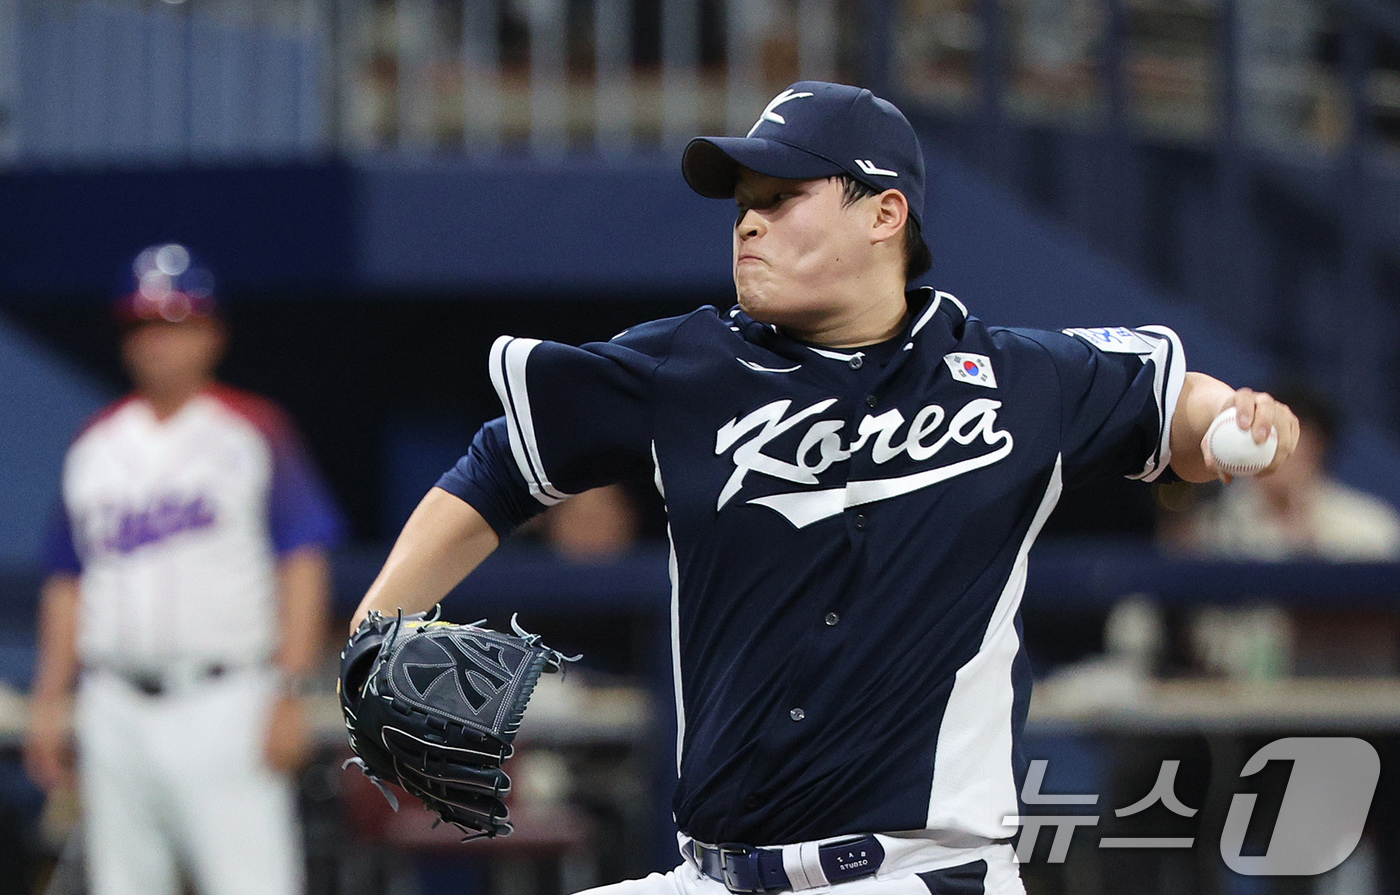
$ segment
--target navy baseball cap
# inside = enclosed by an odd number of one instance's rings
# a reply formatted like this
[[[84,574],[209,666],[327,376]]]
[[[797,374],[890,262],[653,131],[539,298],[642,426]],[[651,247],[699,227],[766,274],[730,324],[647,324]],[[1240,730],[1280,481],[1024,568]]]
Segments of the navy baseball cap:
[[[148,247],[133,260],[129,289],[117,299],[114,310],[119,321],[127,326],[154,321],[178,323],[190,320],[218,318],[221,310],[214,294],[214,281],[208,270],[202,267],[183,245],[171,243]]]
[[[878,192],[893,188],[905,194],[912,215],[922,228],[925,188],[925,160],[913,127],[895,106],[864,88],[818,81],[797,81],[771,100],[745,137],[695,137],[685,148],[681,165],[687,182],[701,196],[733,199],[740,166],[765,175],[789,179],[813,179],[847,174]]]

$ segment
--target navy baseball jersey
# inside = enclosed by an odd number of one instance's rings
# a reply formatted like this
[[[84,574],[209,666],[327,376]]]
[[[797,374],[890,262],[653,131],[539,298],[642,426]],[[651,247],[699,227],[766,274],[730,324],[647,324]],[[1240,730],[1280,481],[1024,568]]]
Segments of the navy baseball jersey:
[[[632,328],[609,341],[579,347],[507,337],[495,343],[489,364],[507,414],[482,428],[467,455],[438,484],[473,505],[502,536],[542,508],[588,488],[628,477],[651,476],[665,499],[671,544],[672,618],[679,733],[675,817],[682,832],[707,843],[783,844],[856,833],[933,829],[943,841],[1007,838],[1017,832],[1001,820],[1018,812],[1019,742],[1029,699],[1030,675],[1018,621],[1029,549],[1064,487],[1102,475],[1156,479],[1169,464],[1170,422],[1186,371],[1179,342],[1165,327],[1107,328],[1050,332],[987,326],[951,296],[926,289],[910,293],[910,321],[897,339],[859,349],[833,350],[802,343],[739,312],[709,309]]]

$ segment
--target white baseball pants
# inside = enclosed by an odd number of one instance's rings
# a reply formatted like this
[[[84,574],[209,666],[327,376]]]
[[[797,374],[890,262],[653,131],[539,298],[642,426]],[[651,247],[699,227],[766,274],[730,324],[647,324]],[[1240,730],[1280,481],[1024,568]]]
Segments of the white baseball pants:
[[[87,849],[87,864],[91,895],[178,895],[182,868],[202,895],[299,895],[304,889],[304,864],[294,792],[289,780],[272,770],[263,759],[267,719],[275,692],[275,678],[269,670],[242,670],[201,681],[191,680],[158,696],[145,695],[123,679],[101,672],[86,673],[80,685],[75,719]]]
[[[1025,895],[1012,845],[1005,843],[994,843],[974,848],[948,848],[924,839],[896,835],[877,835],[887,854],[877,874],[832,885],[817,885],[789,890],[796,893],[843,895]],[[626,881],[590,890],[579,895],[729,895],[725,885],[701,874],[689,860],[666,874],[654,873],[643,879]],[[803,845],[784,846],[803,854]],[[818,880],[813,873],[808,879]],[[815,855],[815,848],[806,851]]]

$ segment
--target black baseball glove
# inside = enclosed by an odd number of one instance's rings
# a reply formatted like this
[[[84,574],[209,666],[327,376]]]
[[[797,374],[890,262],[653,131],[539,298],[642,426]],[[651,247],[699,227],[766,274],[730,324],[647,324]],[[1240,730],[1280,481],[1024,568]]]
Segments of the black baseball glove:
[[[560,671],[564,663],[575,660],[541,644],[539,636],[526,633],[512,617],[513,636],[475,625],[458,625],[439,621],[437,609],[430,618],[426,613],[388,617],[374,611],[352,635],[341,656],[339,694],[352,749],[358,757],[345,762],[358,765],[397,809],[397,801],[382,781],[395,783],[424,802],[441,820],[456,825],[469,839],[509,835],[512,830],[504,800],[511,783],[501,764],[513,754],[512,743],[541,672]]]

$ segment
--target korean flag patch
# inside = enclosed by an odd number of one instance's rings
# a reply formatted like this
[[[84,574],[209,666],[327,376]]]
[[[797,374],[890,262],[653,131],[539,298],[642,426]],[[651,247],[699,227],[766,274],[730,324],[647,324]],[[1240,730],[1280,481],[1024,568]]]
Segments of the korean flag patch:
[[[956,379],[960,381],[989,388],[997,388],[995,376],[989,358],[979,354],[957,352],[945,355],[943,359]]]

